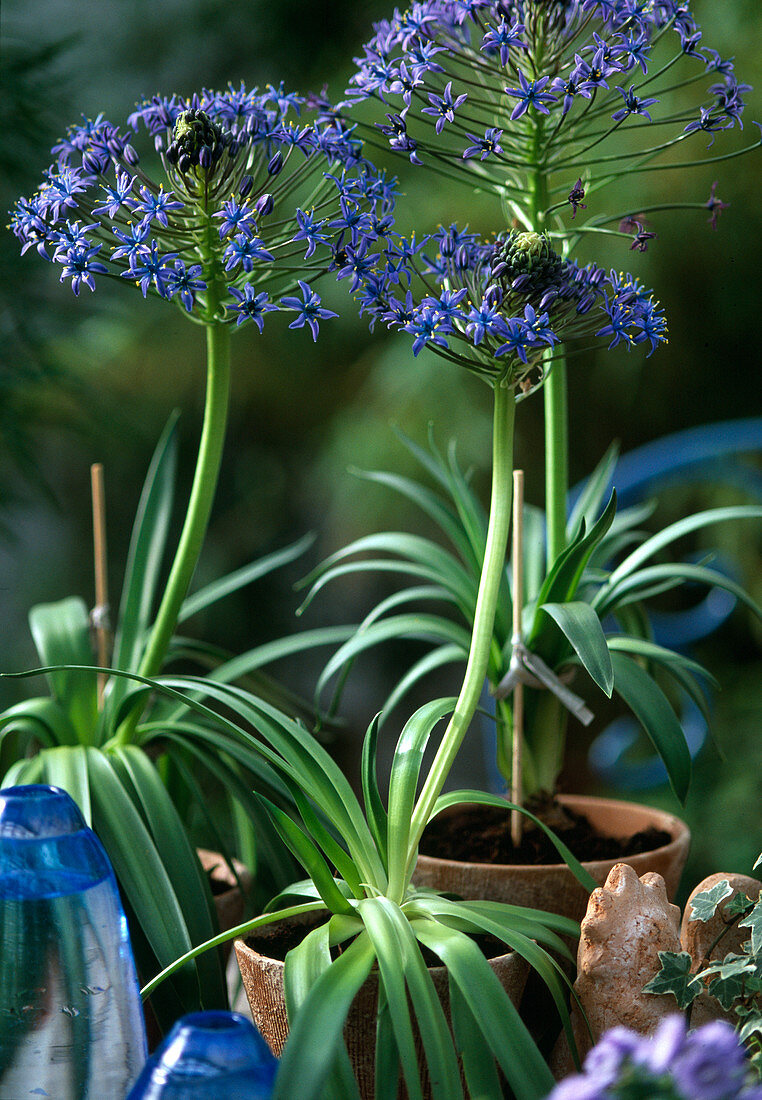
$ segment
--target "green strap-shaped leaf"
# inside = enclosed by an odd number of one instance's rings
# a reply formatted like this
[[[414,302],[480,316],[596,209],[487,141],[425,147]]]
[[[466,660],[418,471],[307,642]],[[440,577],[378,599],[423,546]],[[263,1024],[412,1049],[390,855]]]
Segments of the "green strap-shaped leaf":
[[[319,976],[332,963],[329,948],[331,924],[327,923],[309,934],[287,957],[284,975],[286,998],[290,1017],[295,1014],[296,1005],[300,1003]],[[339,1042],[333,1063],[326,1076],[324,1087],[324,1095],[332,1100],[359,1100],[359,1090],[343,1042]]]
[[[112,751],[110,757],[123,786],[142,815],[182,911],[191,943],[204,942],[218,933],[219,929],[209,883],[200,866],[194,849],[172,801],[154,766],[141,749],[129,745]],[[227,1000],[224,975],[219,952],[211,952],[198,961],[199,974],[208,1003],[226,1007]]]
[[[326,665],[320,677],[316,691],[319,695],[334,674],[359,654],[383,642],[394,641],[404,638],[453,644],[468,649],[471,634],[466,628],[435,615],[409,613],[388,618],[375,623],[363,633],[357,633],[334,654]]]
[[[150,624],[165,551],[173,504],[177,459],[176,428],[179,412],[175,411],[169,418],[154,452],[142,490],[132,531],[114,641],[113,666],[121,670],[133,670],[139,667],[146,632]],[[106,708],[110,714],[116,712],[130,682],[116,679],[112,684]]]
[[[302,608],[306,606],[327,582],[326,578],[336,576],[333,572],[335,567],[358,554],[379,552],[391,555],[389,559],[375,559],[371,562],[353,563],[361,568],[371,566],[375,569],[388,568],[410,572],[447,588],[451,591],[461,606],[468,606],[475,601],[476,580],[453,555],[429,539],[403,532],[387,532],[362,537],[333,554],[306,579],[304,583],[310,585],[310,592]]]
[[[42,753],[31,758],[19,760],[9,767],[2,779],[0,786],[5,787],[28,784],[34,784],[42,781],[43,759]]]
[[[465,664],[469,653],[457,644],[447,644],[438,647],[423,656],[410,667],[405,674],[397,683],[385,701],[379,724],[383,726],[389,715],[407,694],[428,674],[448,664],[458,663]]]
[[[571,541],[575,532],[579,529],[583,520],[588,528],[596,519],[606,494],[610,491],[613,473],[619,456],[619,444],[613,441],[586,481],[584,487],[570,513],[566,529],[567,541]]]
[[[396,1050],[404,1075],[410,1100],[422,1100],[422,1094],[419,1069],[405,979],[408,967],[403,948],[393,924],[379,902],[372,898],[358,906],[369,937],[375,950],[383,993],[389,1008]]]
[[[374,1100],[397,1100],[400,1065],[400,1060],[394,1033],[392,1014],[383,987],[379,992],[376,1026],[376,1049],[374,1091]]]
[[[537,597],[538,605],[549,603],[565,603],[570,601],[575,594],[586,565],[592,553],[612,525],[616,510],[616,494],[612,493],[609,503],[600,518],[587,533],[582,529],[579,535],[558,557],[551,568]],[[541,629],[542,619],[538,609],[527,639],[528,644],[533,647],[535,633]]]
[[[456,1046],[461,1058],[469,1096],[487,1100],[492,1097],[500,1098],[503,1094],[494,1058],[478,1024],[469,1010],[468,1005],[455,980],[450,975],[449,984],[450,1012]]]
[[[41,777],[43,781],[66,791],[78,805],[88,825],[92,827],[92,810],[87,751],[85,746],[63,746],[43,751],[39,755],[42,766]]]
[[[36,647],[44,666],[91,666],[94,660],[91,641],[88,611],[83,601],[76,596],[56,602],[34,606],[29,615],[29,623]],[[91,744],[95,742],[98,716],[96,676],[91,673],[63,667],[46,674],[51,692],[67,715],[80,743]]]
[[[670,525],[648,539],[622,562],[611,574],[610,584],[614,585],[627,576],[666,546],[692,532],[717,523],[743,519],[762,519],[762,506],[754,505],[743,505],[711,509],[688,516]]]
[[[307,535],[289,546],[265,556],[239,569],[208,585],[184,600],[177,622],[182,622],[234,592],[281,567],[299,558],[314,541],[314,535]]]
[[[438,956],[447,968],[450,978],[458,987],[473,1019],[481,1031],[494,1057],[500,1065],[517,1100],[542,1100],[553,1088],[554,1078],[520,1016],[478,947],[468,936],[431,921],[414,921],[411,925],[417,938]]]
[[[192,945],[182,910],[166,870],[141,816],[119,778],[111,760],[102,752],[92,748],[87,750],[93,813],[93,827],[105,847],[121,886],[160,965],[166,966],[187,952]],[[198,992],[191,971],[182,978],[189,1001],[198,1004]]]
[[[439,721],[453,710],[456,701],[453,697],[435,700],[419,708],[406,723],[399,738],[391,765],[388,804],[388,819],[387,848],[390,879],[406,867],[408,856],[408,843],[423,755],[433,728]]]
[[[687,563],[674,563],[643,568],[627,575],[616,583],[610,582],[601,592],[596,602],[599,615],[627,597],[643,598],[643,590],[660,582],[670,587],[689,582],[701,584],[710,588],[716,587],[728,592],[745,605],[760,619],[762,619],[762,609],[739,584],[720,572],[698,565]]]
[[[379,718],[377,714],[369,725],[363,743],[361,762],[361,780],[365,810],[368,823],[382,858],[388,870],[387,855],[387,838],[388,816],[379,791],[377,779],[377,765],[376,752],[379,723]]]
[[[441,1003],[410,924],[401,909],[387,897],[367,898],[359,907],[369,934],[374,941],[382,981],[388,994],[387,978],[394,981],[393,972],[401,963],[416,1022],[421,1038],[432,1095],[445,1100],[462,1100],[463,1095],[455,1050]],[[410,1057],[409,1045],[404,1051],[400,1048],[401,1061],[410,1098],[420,1096],[420,1069]]]
[[[405,497],[420,508],[425,514],[429,516],[445,535],[462,558],[466,561],[470,553],[471,547],[462,525],[451,509],[438,494],[412,479],[383,471],[366,471],[354,469],[350,471],[354,475],[387,487]]]
[[[716,678],[701,665],[681,654],[637,637],[615,636],[607,639],[611,651],[618,651],[645,658],[654,665],[663,670],[688,695],[700,712],[714,742],[720,757],[724,759],[724,753],[722,747],[715,738],[710,707],[705,691],[705,684],[719,687]]]
[[[53,747],[57,745],[77,745],[77,735],[65,710],[55,699],[48,697],[35,697],[13,705],[0,715],[0,744],[11,734],[16,733],[36,740],[46,747]]]
[[[349,915],[354,914],[354,909],[338,888],[332,874],[319,850],[307,834],[281,809],[263,797],[262,801],[265,805],[278,831],[286,844],[310,876],[327,908],[335,913]]]
[[[594,609],[589,604],[582,601],[573,601],[563,604],[544,603],[541,608],[555,621],[578,656],[583,666],[594,681],[609,698],[613,690],[613,669],[604,631],[599,618]]]
[[[316,812],[303,792],[297,786],[291,785],[292,796],[304,823],[308,834],[325,854],[330,863],[335,867],[338,874],[344,880],[354,896],[360,898],[366,896],[361,882],[361,878],[349,855]]]
[[[325,971],[311,985],[294,1018],[290,1018],[290,1035],[284,1049],[271,1100],[325,1100],[324,1084],[343,1046],[343,1028],[352,1000],[370,972],[376,955],[366,933],[361,933]]]
[[[611,652],[615,683],[615,691],[632,711],[642,726],[665,765],[671,785],[680,802],[684,803],[690,782],[691,770],[691,757],[681,725],[667,698],[651,676],[633,660],[622,653]]]
[[[467,930],[471,933],[478,932],[490,934],[505,943],[507,947],[521,955],[546,984],[553,998],[571,1050],[577,1050],[567,1005],[569,981],[560,965],[532,938],[531,922],[535,925],[534,931],[539,932],[538,939],[546,939],[546,931],[542,914],[538,912],[534,921],[518,918],[497,903],[463,902],[450,902],[443,898],[421,901],[421,906],[451,927],[456,920],[470,918],[474,925]],[[558,937],[552,937],[548,944],[557,952],[571,962],[575,962],[568,950],[562,943],[554,942]],[[575,938],[580,934],[577,926]]]

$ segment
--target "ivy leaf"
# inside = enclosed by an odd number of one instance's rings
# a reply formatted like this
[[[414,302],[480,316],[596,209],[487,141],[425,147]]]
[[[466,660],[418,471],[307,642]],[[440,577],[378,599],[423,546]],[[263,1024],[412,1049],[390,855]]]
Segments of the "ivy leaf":
[[[705,923],[714,917],[718,905],[726,898],[733,893],[733,889],[730,885],[728,880],[720,880],[715,886],[696,895],[691,904],[691,920],[697,920]]]
[[[742,1007],[738,1007],[738,1015],[742,1017],[746,1017],[745,1021],[739,1030],[739,1040],[745,1044],[749,1038],[756,1033],[762,1038],[762,1014],[758,1009]]]
[[[748,927],[752,929],[751,938],[751,946],[752,954],[756,955],[762,952],[762,899],[755,904],[750,914],[743,920],[739,922],[739,927]]]
[[[744,975],[746,969],[742,966],[734,967],[732,964],[725,968],[725,973],[721,972],[709,983],[708,992],[717,999],[724,1009],[728,1010],[732,1008],[735,1002],[741,999],[747,990]]]
[[[690,954],[686,952],[660,952],[659,957],[663,969],[644,987],[642,991],[661,995],[672,994],[675,998],[680,1009],[685,1009],[702,991],[703,983],[690,972],[692,961]]]
[[[738,891],[727,903],[723,911],[725,918],[731,918],[748,913],[754,907],[755,903],[744,894]]]

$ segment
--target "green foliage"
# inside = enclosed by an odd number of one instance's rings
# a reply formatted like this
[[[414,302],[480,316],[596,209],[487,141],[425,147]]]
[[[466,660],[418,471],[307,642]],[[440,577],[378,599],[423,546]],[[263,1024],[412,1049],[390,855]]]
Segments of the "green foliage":
[[[28,619],[42,668],[21,675],[45,674],[50,694],[21,701],[0,715],[0,784],[50,783],[68,790],[104,844],[116,872],[130,918],[138,970],[146,977],[218,932],[212,898],[188,834],[189,819],[200,814],[213,845],[231,862],[231,841],[239,850],[246,842],[255,855],[256,887],[249,904],[261,903],[293,875],[293,860],[252,787],[268,797],[273,814],[292,804],[289,790],[237,729],[222,732],[191,709],[187,701],[152,695],[148,684],[128,678],[141,666],[157,600],[161,593],[174,492],[177,417],[173,415],[158,445],[144,485],[134,525],[113,647],[113,660],[100,706],[90,621],[84,602],[75,596],[33,608]],[[325,638],[315,630],[305,638],[281,640],[232,658],[212,648],[173,637],[166,661],[192,657],[218,683],[249,677],[256,690],[282,703],[292,702],[260,670],[269,659]],[[191,964],[157,994],[153,1008],[164,1027],[188,1010],[226,1006],[227,994],[219,960],[211,954]],[[304,539],[188,596],[178,617],[182,620],[299,556],[311,540]],[[211,796],[216,800],[214,818],[206,807]]]
[[[400,1069],[411,1098],[421,1097],[420,1062],[413,1039],[413,1017],[420,1034],[425,1064],[436,1095],[455,1099],[463,1096],[457,1058],[461,1051],[468,1095],[497,1100],[502,1094],[497,1071],[499,1065],[518,1100],[540,1100],[553,1085],[551,1074],[522,1020],[472,938],[476,934],[491,934],[525,958],[547,984],[573,1047],[567,1008],[567,980],[558,959],[572,960],[561,936],[578,935],[578,924],[564,917],[495,902],[453,900],[409,882],[416,848],[410,833],[424,750],[436,726],[452,709],[453,699],[439,699],[416,710],[400,733],[391,767],[392,783],[385,807],[376,786],[376,721],[367,730],[363,755],[363,807],[335,762],[298,722],[240,688],[187,677],[161,677],[152,686],[168,700],[186,699],[193,712],[221,734],[237,730],[289,788],[300,794],[298,821],[273,808],[273,820],[310,878],[291,886],[268,905],[269,912],[229,933],[235,936],[299,910],[325,914],[325,922],[309,933],[285,960],[285,988],[290,1030],[274,1092],[275,1098],[357,1097],[341,1034],[351,1002],[373,967],[377,967],[380,990],[377,1025],[377,1096],[394,1096]],[[447,967],[456,1038],[454,1043],[420,949],[426,947]],[[145,987],[148,995],[204,947],[191,951]],[[487,798],[476,792],[457,792],[441,797],[434,813],[457,800]],[[568,852],[571,868],[588,889],[592,881]],[[396,897],[390,885],[400,880],[406,884]]]
[[[709,509],[669,525],[655,535],[646,536],[639,527],[652,509],[646,505],[617,512],[615,493],[605,500],[617,453],[611,447],[589,479],[570,518],[565,548],[546,572],[542,515],[530,506],[525,507],[524,544],[525,576],[522,609],[524,644],[558,675],[580,669],[607,698],[615,693],[634,714],[664,762],[675,794],[684,802],[690,781],[691,759],[670,692],[685,690],[706,716],[704,685],[713,679],[703,667],[681,653],[654,644],[646,614],[649,599],[690,582],[726,590],[762,618],[762,611],[739,584],[706,565],[654,560],[682,537],[712,524],[762,517],[758,505]],[[486,516],[470,481],[459,466],[452,444],[444,457],[430,438],[427,451],[399,433],[403,443],[435,485],[373,470],[360,475],[405,497],[431,519],[450,545],[447,550],[431,539],[393,531],[359,538],[324,561],[304,582],[309,588],[304,608],[329,584],[355,572],[394,572],[413,580],[379,603],[325,665],[317,687],[319,699],[333,677],[340,673],[339,692],[355,659],[374,647],[400,638],[424,640],[430,647],[395,686],[386,702],[385,713],[419,682],[443,665],[465,663],[475,610],[477,586],[485,544]],[[548,717],[548,691],[525,690],[524,792],[552,788],[563,765],[566,716],[559,704]],[[502,576],[487,676],[494,693],[508,672],[512,653],[512,595],[509,563]],[[513,731],[510,699],[497,699],[498,762],[507,772]],[[438,603],[443,610],[422,610]]]
[[[722,930],[697,969],[691,972],[692,958],[688,953],[660,952],[661,970],[644,988],[644,992],[675,995],[680,1008],[688,1010],[698,996],[703,994],[717,1001],[723,1010],[734,1018],[740,1041],[747,1046],[752,1061],[762,1077],[762,897],[755,902],[739,891],[734,891],[728,880],[721,880],[715,886],[696,895],[691,904],[691,920],[706,922],[720,915],[722,922]],[[740,952],[731,952],[718,959],[712,958],[725,936],[735,927],[751,929],[751,936],[742,943]]]

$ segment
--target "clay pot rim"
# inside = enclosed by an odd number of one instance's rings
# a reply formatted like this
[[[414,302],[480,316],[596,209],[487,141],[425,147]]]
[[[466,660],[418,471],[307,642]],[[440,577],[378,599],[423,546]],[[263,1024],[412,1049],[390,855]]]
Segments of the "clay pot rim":
[[[241,954],[247,955],[250,959],[255,957],[264,959],[278,967],[284,967],[284,960],[277,959],[272,956],[266,955],[250,946],[246,939],[238,937],[234,940],[233,945],[237,957]],[[490,964],[499,963],[519,954],[511,949],[499,955],[485,957]],[[426,967],[432,976],[444,976],[447,972],[447,967],[443,964]],[[280,918],[284,923],[295,918]],[[272,925],[262,927],[275,927],[279,922],[273,922]],[[371,977],[377,974],[377,970],[371,970]]]
[[[615,859],[581,861],[582,867],[589,871],[608,867],[621,862],[631,863],[652,857],[656,853],[673,853],[690,841],[690,832],[684,821],[669,812],[640,803],[588,795],[560,794],[556,796],[559,803],[573,807],[581,812],[598,808],[635,811],[636,815],[650,818],[653,825],[670,833],[672,839],[666,844],[646,851]],[[497,871],[519,872],[523,874],[537,874],[551,870],[569,870],[566,862],[535,864],[515,864],[479,863],[428,856],[419,852],[418,860],[450,867],[483,869],[493,868]],[[442,811],[445,815],[453,806]],[[632,830],[625,830],[623,836]]]
[[[197,846],[196,852],[204,874],[224,888],[212,896],[216,899],[225,898],[230,894],[241,889],[231,872],[224,855],[218,851]],[[251,873],[248,867],[237,858],[233,856],[232,863],[241,883],[248,885],[251,881]]]

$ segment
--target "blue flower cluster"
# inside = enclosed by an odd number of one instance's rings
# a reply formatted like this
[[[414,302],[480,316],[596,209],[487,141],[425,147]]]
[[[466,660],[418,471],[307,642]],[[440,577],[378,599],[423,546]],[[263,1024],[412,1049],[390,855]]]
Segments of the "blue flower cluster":
[[[374,25],[375,33],[357,62],[344,106],[359,100],[376,99],[387,121],[374,123],[395,150],[450,175],[455,171],[471,183],[502,196],[506,214],[535,230],[553,211],[569,210],[567,195],[576,177],[596,190],[627,170],[659,171],[673,146],[703,132],[712,144],[717,133],[741,125],[747,86],[738,82],[731,62],[703,45],[702,34],[685,0],[567,0],[549,3],[526,0],[417,0],[405,11]],[[683,86],[690,90],[679,100],[671,93]],[[701,88],[691,107],[684,104]]]
[[[514,230],[485,239],[452,225],[418,241],[391,232],[374,268],[356,276],[361,312],[391,327],[412,335],[414,355],[426,347],[495,383],[502,380],[528,391],[543,380],[541,364],[548,361],[547,351],[558,343],[572,339],[604,337],[610,346],[648,343],[651,352],[666,339],[666,319],[656,303],[634,277],[560,258],[546,235]]]
[[[690,1100],[762,1100],[762,1087],[751,1072],[744,1048],[731,1025],[723,1021],[715,1021],[688,1032],[683,1017],[676,1015],[664,1018],[653,1037],[646,1037],[623,1027],[616,1027],[605,1033],[585,1059],[583,1074],[567,1078],[554,1088],[547,1100]]]
[[[10,225],[25,252],[33,247],[44,258],[61,266],[61,281],[69,279],[76,295],[84,285],[94,290],[97,277],[119,277],[154,295],[175,301],[201,321],[252,322],[262,331],[265,313],[281,310],[297,313],[290,327],[308,326],[316,339],[320,320],[337,315],[323,308],[313,280],[343,267],[364,248],[358,262],[372,264],[367,247],[390,222],[395,196],[394,185],[364,157],[362,143],[324,100],[308,101],[272,86],[263,93],[231,86],[224,92],[206,91],[187,100],[155,96],[137,106],[123,131],[101,116],[72,128],[52,152],[56,158],[37,193],[16,203]],[[132,141],[139,132],[147,132],[156,155],[139,155]],[[299,121],[303,107],[316,110],[310,123]]]

